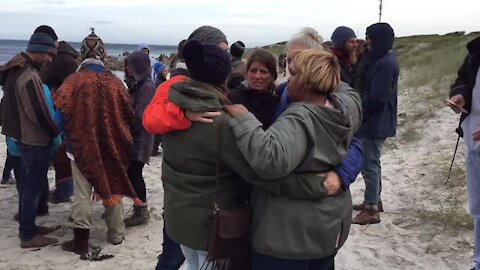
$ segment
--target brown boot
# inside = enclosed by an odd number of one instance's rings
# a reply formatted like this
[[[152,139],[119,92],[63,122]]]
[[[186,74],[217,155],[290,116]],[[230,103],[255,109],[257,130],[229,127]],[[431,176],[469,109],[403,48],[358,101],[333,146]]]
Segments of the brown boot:
[[[372,209],[364,208],[357,216],[353,218],[352,223],[355,224],[363,225],[370,224],[375,224],[380,222],[380,218],[379,211],[376,209]]]
[[[57,243],[58,241],[57,239],[53,238],[46,237],[38,234],[37,233],[34,237],[29,240],[22,240],[20,244],[20,247],[23,248],[36,248],[43,247]]]
[[[89,229],[74,228],[74,239],[63,243],[61,246],[62,250],[70,252],[73,252],[80,255],[88,253],[88,251]]]
[[[145,204],[138,206],[134,205],[134,210],[133,215],[129,217],[124,219],[125,226],[127,227],[131,227],[136,226],[147,223],[148,222],[150,217],[147,204]]]
[[[353,206],[353,210],[358,211],[363,211],[361,210],[365,209],[365,204],[366,206],[365,202],[360,203],[362,204],[354,204]],[[379,212],[384,212],[383,205],[383,203],[382,202],[378,202],[378,206]]]

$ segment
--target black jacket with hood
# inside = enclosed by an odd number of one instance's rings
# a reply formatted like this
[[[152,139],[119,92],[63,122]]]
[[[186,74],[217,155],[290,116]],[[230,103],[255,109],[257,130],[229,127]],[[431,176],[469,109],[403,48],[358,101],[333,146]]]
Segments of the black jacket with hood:
[[[129,87],[129,92],[133,100],[134,120],[131,130],[133,141],[133,153],[132,160],[148,163],[151,155],[154,139],[154,135],[151,134],[143,127],[142,122],[143,114],[146,107],[151,101],[155,93],[155,85],[150,75],[150,60],[147,54],[138,50],[129,55],[126,59],[126,61],[131,68],[136,83],[132,86]]]
[[[40,73],[41,78],[44,83],[49,87],[51,91],[55,91],[63,82],[69,75],[73,73],[77,70],[78,66],[77,58],[79,57],[79,53],[68,43],[64,41],[61,41],[57,50],[57,54],[50,65],[46,71]]]
[[[458,76],[455,81],[450,88],[450,92],[449,96],[452,97],[456,95],[460,95],[464,96],[465,104],[464,108],[469,112],[471,111],[472,101],[472,93],[476,82],[476,78],[480,65],[480,37],[477,37],[468,43],[467,46],[468,53],[463,63],[458,71]],[[456,131],[459,135],[463,137],[463,131],[461,127],[461,124],[468,115],[470,113],[462,113],[460,120],[459,126]]]

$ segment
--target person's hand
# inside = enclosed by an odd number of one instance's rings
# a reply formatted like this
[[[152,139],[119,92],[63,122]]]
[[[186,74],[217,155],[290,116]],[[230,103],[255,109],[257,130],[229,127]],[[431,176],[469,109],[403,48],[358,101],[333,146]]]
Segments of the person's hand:
[[[186,111],[185,114],[186,118],[193,122],[199,122],[203,123],[212,124],[213,122],[213,118],[220,116],[221,116],[222,112],[216,111],[218,112],[196,112]]]
[[[324,185],[325,187],[328,191],[328,195],[331,196],[335,195],[341,190],[342,184],[342,183],[339,176],[336,172],[332,171],[330,171],[325,174],[324,173],[325,178]]]
[[[456,114],[461,113],[461,111],[459,108],[459,107],[462,108],[465,106],[465,100],[463,96],[461,95],[456,95],[452,97],[448,100],[450,101],[457,105],[457,106],[454,105],[449,103],[447,104]]]
[[[235,117],[248,112],[248,109],[244,106],[240,104],[236,104],[232,105],[224,105],[224,109],[230,114],[234,117]]]
[[[480,130],[479,130],[474,133],[473,134],[473,140],[476,141],[480,141]]]

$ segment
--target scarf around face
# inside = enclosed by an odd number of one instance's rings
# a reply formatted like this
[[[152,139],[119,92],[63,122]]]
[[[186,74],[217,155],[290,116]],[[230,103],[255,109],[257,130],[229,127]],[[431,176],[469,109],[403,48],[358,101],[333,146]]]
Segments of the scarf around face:
[[[66,79],[54,96],[55,105],[61,112],[65,120],[65,129],[76,162],[83,175],[94,188],[96,195],[101,198],[106,206],[121,203],[122,196],[133,198],[135,203],[140,203],[128,178],[127,171],[130,156],[132,149],[132,138],[130,132],[130,126],[133,119],[132,101],[121,81],[109,71],[97,73],[87,69],[82,69]]]

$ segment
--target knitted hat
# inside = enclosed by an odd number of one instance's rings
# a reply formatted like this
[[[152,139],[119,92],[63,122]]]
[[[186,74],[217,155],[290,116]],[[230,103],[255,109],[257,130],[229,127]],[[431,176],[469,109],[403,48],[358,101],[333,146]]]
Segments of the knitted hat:
[[[159,74],[163,72],[167,66],[164,64],[160,62],[158,62],[154,64],[153,69],[155,74]]]
[[[237,41],[231,45],[230,49],[230,53],[233,57],[237,58],[241,58],[243,56],[245,49],[245,44],[241,41]]]
[[[225,34],[220,30],[214,27],[210,26],[203,26],[198,28],[189,36],[188,40],[197,40],[202,43],[207,44],[212,44],[217,45],[221,43],[222,42],[228,43]]]
[[[26,51],[32,53],[47,53],[55,55],[57,54],[57,50],[55,45],[55,41],[47,34],[43,33],[36,33],[31,36],[27,46]]]
[[[344,26],[340,26],[335,29],[331,37],[331,38],[334,48],[339,49],[343,48],[346,41],[347,41],[352,38],[356,38],[355,32],[350,28]]]
[[[58,39],[58,37],[55,32],[53,28],[47,25],[41,25],[35,29],[34,34],[37,33],[44,33],[48,35],[55,41],[59,40]]]
[[[186,43],[183,52],[186,64],[192,78],[199,81],[216,85],[220,85],[225,82],[231,70],[230,57],[227,52],[223,50],[216,45],[210,44],[203,44],[196,40],[191,40]]]
[[[81,55],[83,60],[89,58],[94,58],[102,60],[102,62],[106,55],[106,53],[105,46],[102,40],[94,33],[94,29],[92,27],[91,29],[91,33],[82,41],[81,48]]]

